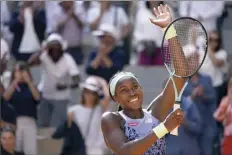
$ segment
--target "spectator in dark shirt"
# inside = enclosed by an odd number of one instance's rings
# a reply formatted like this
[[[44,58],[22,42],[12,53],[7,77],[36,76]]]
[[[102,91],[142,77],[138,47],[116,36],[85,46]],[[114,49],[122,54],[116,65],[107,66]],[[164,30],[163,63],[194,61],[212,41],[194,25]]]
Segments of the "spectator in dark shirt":
[[[182,155],[180,154],[187,155],[200,155],[201,153],[200,145],[198,140],[201,133],[202,127],[202,125],[201,118],[195,103],[189,98],[183,97],[182,100],[181,109],[184,111],[185,115],[184,121],[183,125],[179,128],[178,135],[179,136],[168,135],[167,138],[167,155]]]
[[[183,96],[190,97],[196,104],[197,109],[198,109],[203,122],[202,127],[202,132],[201,132],[199,141],[201,146],[201,150],[204,155],[212,155],[213,145],[215,137],[216,139],[217,129],[216,122],[213,117],[213,112],[215,111],[216,107],[216,93],[212,85],[212,82],[209,76],[204,76],[199,73],[196,73],[189,82],[183,93]]]
[[[1,155],[24,155],[24,153],[20,153],[15,151],[15,134],[14,130],[9,127],[4,127],[1,131]]]
[[[40,97],[40,95],[36,87],[33,83],[31,74],[28,67],[23,63],[17,63],[14,67],[12,74],[11,82],[9,88],[4,92],[3,96],[4,100],[9,101],[13,106],[16,110],[18,114],[16,122],[16,150],[21,152],[22,151],[26,154],[34,155],[37,154],[37,142],[36,137],[37,133],[36,118],[37,103],[39,103]]]
[[[12,13],[12,15],[11,19],[9,23],[9,28],[13,35],[14,35],[12,44],[11,51],[16,60],[21,61],[27,61],[32,53],[37,52],[40,48],[40,43],[44,40],[44,36],[46,27],[46,21],[45,12],[43,9],[34,7],[33,5],[33,1],[21,1],[19,9],[15,12]],[[26,47],[21,47],[23,42],[25,43],[26,41]]]
[[[123,52],[120,47],[117,47],[116,44],[118,38],[117,36],[117,32],[114,26],[106,24],[102,24],[99,29],[100,30],[94,31],[93,30],[93,35],[98,36],[100,42],[98,48],[91,53],[90,53],[88,62],[86,70],[86,73],[90,75],[95,75],[103,78],[107,81],[109,82],[110,78],[117,72],[123,69],[125,62],[125,56]]]

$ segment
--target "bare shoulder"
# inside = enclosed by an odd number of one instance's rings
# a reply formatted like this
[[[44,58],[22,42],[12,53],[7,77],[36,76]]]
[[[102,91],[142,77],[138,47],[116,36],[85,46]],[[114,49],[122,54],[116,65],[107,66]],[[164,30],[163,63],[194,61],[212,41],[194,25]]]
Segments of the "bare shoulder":
[[[117,155],[119,151],[120,152],[122,146],[127,140],[127,139],[122,129],[122,124],[124,123],[122,120],[122,118],[119,113],[115,112],[105,112],[102,116],[101,121],[101,125],[102,131],[106,145],[114,152],[115,152]]]
[[[106,126],[110,125],[117,126],[115,125],[120,125],[120,117],[118,113],[114,112],[107,112],[103,113],[103,114],[101,118],[101,125],[103,126],[107,125]]]

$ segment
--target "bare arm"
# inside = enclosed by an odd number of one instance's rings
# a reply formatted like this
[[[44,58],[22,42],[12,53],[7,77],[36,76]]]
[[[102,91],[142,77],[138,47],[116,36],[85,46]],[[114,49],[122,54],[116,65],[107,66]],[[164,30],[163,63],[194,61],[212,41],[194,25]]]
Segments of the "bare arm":
[[[73,13],[73,18],[77,26],[80,26],[78,27],[83,28],[84,24],[83,23],[77,15]]]
[[[107,82],[102,78],[97,76],[94,76],[99,82],[102,87],[103,91],[104,97],[101,102],[102,108],[103,106],[103,111],[106,111],[108,107],[110,100],[110,98],[108,86]]]
[[[28,60],[27,63],[30,67],[34,66],[39,65],[41,64],[40,57],[42,53],[43,52],[38,52],[32,55],[31,56]]]
[[[224,65],[225,63],[225,61],[221,59],[217,59],[214,53],[213,52],[209,52],[209,55],[212,61],[215,66],[220,67]]]
[[[101,125],[105,141],[108,146],[115,154],[120,155],[140,155],[147,151],[150,146],[156,141],[158,140],[158,137],[152,132],[150,133],[146,136],[140,139],[135,140],[128,142],[127,143],[127,139],[124,134],[120,126],[121,123],[120,116],[117,116],[119,115],[113,113],[107,112],[102,117]]]
[[[39,101],[40,99],[40,94],[36,87],[35,86],[32,82],[31,80],[29,83],[28,81],[28,86],[31,92],[34,99],[34,100]]]
[[[172,108],[174,104],[175,100],[175,94],[172,81],[169,79],[163,91],[153,102],[155,102],[154,106],[152,108],[152,112],[153,116],[157,118],[160,121],[166,120],[165,119]],[[174,37],[168,40],[169,44],[169,47],[171,51],[171,56],[173,59],[174,66],[176,75],[187,75],[187,65],[184,54],[180,45],[177,39],[177,37]],[[166,5],[165,8],[161,5],[158,9],[158,10],[154,8],[154,12],[158,19],[154,20],[150,19],[152,23],[161,27],[167,27],[168,24],[171,23],[171,13],[168,7]],[[177,93],[179,94],[185,82],[185,78],[181,78],[173,77],[177,89]]]
[[[5,90],[3,94],[3,96],[4,100],[9,101],[14,93],[17,87],[18,83],[19,82],[15,80],[15,81],[12,82],[8,88],[8,89]]]
[[[92,30],[96,30],[104,13],[104,9],[101,8],[100,13],[100,15],[91,23],[89,25],[91,29]]]

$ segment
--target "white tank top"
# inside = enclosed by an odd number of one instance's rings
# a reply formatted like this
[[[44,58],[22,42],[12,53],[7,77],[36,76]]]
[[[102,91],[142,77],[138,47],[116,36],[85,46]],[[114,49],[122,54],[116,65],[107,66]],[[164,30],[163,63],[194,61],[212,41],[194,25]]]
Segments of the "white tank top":
[[[128,140],[129,141],[135,140],[143,137],[149,134],[149,133],[153,131],[151,130],[159,124],[159,121],[151,115],[148,111],[143,109],[144,115],[144,117],[140,119],[132,119],[128,117],[121,111],[119,113],[121,117],[125,120],[124,128],[123,129],[124,133]],[[146,155],[165,155],[165,151],[166,147],[165,143],[165,139],[164,137],[154,142],[154,144],[143,154]]]

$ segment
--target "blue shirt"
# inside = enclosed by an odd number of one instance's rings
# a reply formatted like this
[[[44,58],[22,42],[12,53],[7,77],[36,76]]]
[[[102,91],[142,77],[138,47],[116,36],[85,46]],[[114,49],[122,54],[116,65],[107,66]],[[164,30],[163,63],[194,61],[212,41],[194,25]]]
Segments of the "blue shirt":
[[[178,136],[168,135],[166,140],[167,144],[167,155],[200,155],[201,151],[200,144],[198,140],[200,136],[202,129],[202,123],[200,115],[195,103],[190,99],[188,98],[183,97],[182,99],[181,108],[184,112],[186,114],[184,118],[184,124],[179,127],[178,130]]]
[[[17,113],[13,106],[9,103],[7,102],[1,97],[1,117],[3,121],[16,125],[16,121]]]
[[[115,47],[108,55],[108,56],[111,60],[113,64],[112,65],[112,66],[108,68],[102,64],[97,68],[96,69],[91,66],[92,61],[97,57],[97,53],[98,51],[96,50],[90,53],[88,60],[87,68],[86,69],[86,73],[90,75],[95,75],[104,78],[108,83],[110,79],[115,73],[116,73],[121,70],[122,70],[125,64],[125,55],[123,51],[120,47]]]
[[[15,109],[17,112],[19,117],[20,116],[27,116],[32,117],[36,119],[37,117],[37,105],[39,102],[34,99],[29,87],[28,86],[27,84],[19,84],[19,90],[15,90],[15,91],[12,96],[10,100],[9,101]]]

